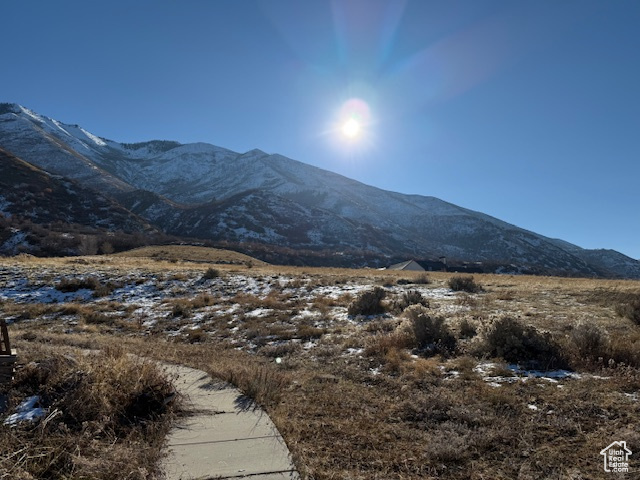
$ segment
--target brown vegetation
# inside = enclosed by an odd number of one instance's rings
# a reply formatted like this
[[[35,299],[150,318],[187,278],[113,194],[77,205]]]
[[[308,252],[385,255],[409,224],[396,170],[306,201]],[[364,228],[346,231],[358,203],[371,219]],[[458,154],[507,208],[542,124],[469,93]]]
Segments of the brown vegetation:
[[[229,250],[215,248],[184,245],[161,245],[159,246],[148,246],[137,248],[117,254],[117,256],[125,257],[132,257],[151,258],[156,260],[171,261],[185,261],[201,263],[231,264],[246,265],[268,265],[264,262],[244,254]]]
[[[0,428],[0,444],[3,454],[0,458],[0,477],[13,479],[80,478],[105,479],[121,478],[144,479],[160,475],[156,467],[164,440],[179,402],[171,383],[154,363],[133,358],[120,349],[107,346],[102,352],[88,354],[65,348],[36,344],[20,350],[22,367],[18,371],[11,390],[10,405],[37,394],[40,407],[46,409],[46,417],[35,425],[29,422],[20,423],[12,427],[4,425]]]
[[[455,291],[465,292],[472,293],[477,293],[482,291],[482,287],[475,281],[473,277],[469,276],[452,276],[447,282],[448,287]]]
[[[98,277],[101,284],[136,285],[158,289],[153,305],[144,307],[132,300],[103,297],[57,304],[23,303],[17,300],[0,302],[0,315],[8,319],[18,352],[74,347],[108,350],[116,341],[128,352],[200,368],[235,384],[265,407],[283,435],[301,472],[309,479],[467,479],[610,478],[603,472],[599,451],[613,441],[626,440],[631,451],[640,451],[640,437],[635,426],[640,420],[640,328],[631,315],[620,316],[621,305],[631,305],[640,288],[639,282],[493,275],[478,275],[483,293],[452,292],[448,284],[452,274],[431,272],[429,284],[397,282],[408,273],[353,270],[233,265],[215,265],[220,274],[203,282],[202,277],[211,265],[109,256],[83,259],[84,264],[65,260],[3,259],[6,272],[15,270],[32,284],[54,285],[62,278]],[[554,381],[526,376],[511,364],[541,368],[562,366],[573,372]],[[111,475],[109,463],[101,466],[103,451],[84,449],[82,437],[69,436],[65,445],[79,445],[87,463]],[[154,455],[131,465],[144,468],[152,479]],[[0,278],[0,290],[12,284],[6,275]],[[364,317],[372,306],[385,315]],[[18,452],[5,468],[15,468]]]
[[[386,309],[382,302],[386,295],[386,293],[384,289],[380,287],[376,287],[371,290],[361,293],[353,302],[349,304],[348,310],[348,314],[352,316],[361,315],[369,316],[372,315],[376,315],[384,313]]]

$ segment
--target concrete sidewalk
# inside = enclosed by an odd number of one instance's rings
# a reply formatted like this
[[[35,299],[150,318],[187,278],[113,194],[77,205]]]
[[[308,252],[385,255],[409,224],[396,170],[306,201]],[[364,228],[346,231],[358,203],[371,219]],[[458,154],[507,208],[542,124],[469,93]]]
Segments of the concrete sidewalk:
[[[288,480],[300,478],[291,460],[287,446],[269,417],[236,389],[223,382],[214,380],[204,372],[182,366],[166,365],[166,372],[177,377],[175,384],[179,392],[186,397],[188,415],[168,436],[168,454],[161,464],[168,480],[209,479],[229,479],[246,478],[250,480]]]

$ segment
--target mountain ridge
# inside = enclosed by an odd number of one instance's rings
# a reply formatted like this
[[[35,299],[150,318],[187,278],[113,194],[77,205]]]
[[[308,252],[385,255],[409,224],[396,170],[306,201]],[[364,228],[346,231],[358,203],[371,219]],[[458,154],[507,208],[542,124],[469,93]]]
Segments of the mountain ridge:
[[[387,191],[277,154],[268,154],[258,149],[240,153],[205,143],[182,144],[171,140],[160,140],[123,144],[97,136],[76,125],[62,123],[15,104],[0,104],[0,145],[18,157],[44,170],[76,180],[115,199],[125,207],[168,233],[224,241],[276,244],[296,249],[311,249],[332,251],[361,250],[377,255],[382,263],[385,258],[435,258],[442,256],[468,261],[494,262],[531,268],[544,272],[574,275],[640,278],[640,262],[613,251],[590,251],[560,240],[551,239],[487,215],[433,197]]]

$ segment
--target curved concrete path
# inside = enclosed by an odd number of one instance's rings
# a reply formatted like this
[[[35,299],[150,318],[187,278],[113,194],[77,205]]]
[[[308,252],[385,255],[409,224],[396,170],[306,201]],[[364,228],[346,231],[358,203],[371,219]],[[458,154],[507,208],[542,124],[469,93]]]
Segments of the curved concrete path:
[[[174,382],[178,391],[185,396],[188,415],[168,435],[168,453],[161,465],[168,480],[246,479],[251,480],[291,480],[300,478],[291,460],[287,446],[269,417],[236,389],[226,383],[214,380],[205,372],[186,367],[166,364],[165,368],[168,374],[177,378]]]

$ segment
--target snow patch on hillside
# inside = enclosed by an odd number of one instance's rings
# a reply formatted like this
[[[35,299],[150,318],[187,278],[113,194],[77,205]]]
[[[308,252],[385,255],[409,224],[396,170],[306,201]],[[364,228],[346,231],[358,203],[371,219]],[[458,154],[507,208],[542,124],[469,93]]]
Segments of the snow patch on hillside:
[[[44,122],[43,117],[40,116],[34,112],[24,107],[20,106],[19,107],[20,111],[37,122]]]
[[[100,138],[81,128],[80,127],[80,131],[83,133],[91,140],[97,145],[102,147],[108,145]]]

